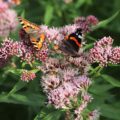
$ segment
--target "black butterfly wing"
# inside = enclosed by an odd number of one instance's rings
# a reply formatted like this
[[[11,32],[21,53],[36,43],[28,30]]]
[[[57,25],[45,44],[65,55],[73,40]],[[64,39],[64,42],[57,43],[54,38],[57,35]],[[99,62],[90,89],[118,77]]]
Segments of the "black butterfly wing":
[[[73,43],[72,45],[68,40],[63,40],[60,46],[61,51],[62,51],[67,54],[74,57],[80,56],[78,54],[78,52],[74,46],[73,47]]]

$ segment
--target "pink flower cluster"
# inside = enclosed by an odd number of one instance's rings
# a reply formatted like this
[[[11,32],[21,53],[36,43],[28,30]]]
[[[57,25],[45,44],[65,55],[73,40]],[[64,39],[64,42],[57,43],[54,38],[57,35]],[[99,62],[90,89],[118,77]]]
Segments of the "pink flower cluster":
[[[4,59],[5,60],[12,56],[13,55],[19,54],[18,53],[17,49],[18,47],[18,42],[14,42],[10,39],[5,39],[3,43],[2,42],[2,47],[0,49],[0,59]]]
[[[120,47],[114,47],[112,46],[113,42],[113,39],[110,37],[105,37],[95,43],[94,46],[95,47],[91,49],[89,54],[90,58],[89,56],[91,63],[97,62],[101,64],[100,65],[104,66],[108,64],[109,63],[116,64],[120,63]]]
[[[21,75],[21,80],[24,81],[28,82],[34,79],[35,77],[36,79],[36,77],[35,73],[34,73],[30,71],[24,70]]]
[[[79,93],[81,94],[88,90],[89,85],[90,87],[91,82],[87,76],[83,74],[85,73],[83,72],[81,72],[79,68],[83,67],[82,66],[82,65],[78,67],[75,66],[73,61],[67,61],[67,59],[59,59],[61,60],[54,58],[49,58],[47,63],[44,63],[44,66],[41,68],[39,68],[43,71],[42,84],[43,87],[45,92],[47,93],[48,99],[48,103],[52,104],[57,108],[71,108],[72,106],[71,100],[72,101],[76,103],[77,98]],[[82,58],[84,58],[83,56]],[[81,60],[81,57],[80,58]],[[87,68],[87,65],[86,66]]]
[[[18,24],[18,21],[16,20],[17,16],[16,12],[8,7],[8,4],[3,2],[0,2],[0,37],[7,37],[10,33],[11,32],[15,30]]]
[[[92,30],[91,27],[91,26],[95,25],[94,26],[98,24],[99,21],[98,20],[95,16],[91,15],[89,15],[89,16],[85,18],[86,17],[80,17],[76,18],[74,22],[78,27],[82,29],[84,33],[89,32]]]

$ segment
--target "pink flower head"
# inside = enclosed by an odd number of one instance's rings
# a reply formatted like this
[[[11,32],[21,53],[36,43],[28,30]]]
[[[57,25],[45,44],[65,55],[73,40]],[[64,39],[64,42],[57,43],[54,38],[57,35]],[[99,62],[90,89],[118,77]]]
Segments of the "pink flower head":
[[[69,62],[77,67],[78,67],[81,72],[81,74],[87,74],[87,73],[89,69],[90,63],[89,65],[89,60],[87,56],[88,55],[81,53],[83,54],[78,55],[80,56],[75,58],[71,57],[69,58]]]
[[[104,37],[98,41],[94,44],[94,46],[99,47],[103,47],[104,48],[108,46],[111,46],[113,43],[113,39],[110,37]]]
[[[7,58],[15,55],[15,56],[19,57],[23,60],[27,61],[29,63],[34,60],[32,59],[34,58],[32,50],[24,45],[23,42],[16,42],[18,41],[14,42],[13,40],[9,39],[8,40],[7,38],[3,41],[2,46],[0,49],[0,58],[2,58],[7,59]]]
[[[74,22],[76,25],[77,26],[82,29],[84,33],[90,32],[91,31],[91,27],[92,25],[96,25],[98,23],[98,19],[94,16],[91,15],[86,18],[84,17],[80,17],[76,18]]]
[[[91,82],[89,78],[87,76],[83,75],[83,76],[76,77],[74,81],[73,82],[76,86],[77,87],[82,90],[86,90],[91,84]]]
[[[95,43],[94,48],[90,49],[89,58],[91,62],[92,63],[96,62],[101,63],[99,64],[103,66],[108,64],[109,62],[109,57],[111,54],[113,39],[110,37],[105,37],[103,38],[97,42]]]
[[[93,25],[97,25],[99,21],[98,20],[95,16],[91,15],[87,16],[86,20],[89,24]]]
[[[63,77],[64,81],[67,81],[65,82],[69,81],[74,78],[74,76],[78,73],[77,69],[76,71],[73,69],[67,68],[69,69],[64,70],[62,74],[63,74]]]
[[[2,11],[0,11],[0,36],[3,37],[4,37],[8,36],[10,32],[14,31],[17,27],[18,23],[16,19],[17,17],[17,15],[15,11],[6,7],[5,8],[6,5],[3,6],[5,7],[1,8],[3,7],[1,6],[0,10],[2,9]],[[4,8],[4,12],[3,9],[3,8]],[[1,2],[0,4],[2,4]]]
[[[112,48],[111,53],[109,57],[110,64],[111,63],[116,64],[120,63],[120,47],[114,47],[116,48]]]
[[[8,9],[8,4],[4,2],[0,2],[0,13],[1,13]]]
[[[59,77],[58,77],[54,75],[50,75],[45,77],[43,75],[42,80],[42,86],[44,87],[44,91],[47,92],[49,92],[54,89],[58,87],[60,83],[60,81]]]
[[[48,56],[48,50],[47,49],[45,50],[41,50],[37,52],[36,53],[36,58],[41,61],[45,62],[47,60]]]
[[[24,81],[28,82],[36,78],[36,77],[35,73],[34,73],[30,71],[24,70],[21,75],[21,80]]]
[[[74,32],[75,32],[78,27],[76,24],[72,24],[74,25],[67,25],[63,27],[60,29],[60,33],[64,34],[62,35],[64,36],[68,35]]]
[[[79,91],[73,84],[68,82],[69,83],[64,83],[64,85],[62,85],[59,87],[53,90],[48,93],[48,100],[50,104],[52,104],[57,108],[66,108],[70,106],[71,106],[71,104],[70,100],[74,101]]]
[[[6,59],[12,56],[13,55],[19,54],[18,53],[17,51],[18,47],[18,43],[17,42],[13,42],[13,40],[9,39],[5,39],[2,44],[2,47],[0,49],[0,58],[2,59]]]

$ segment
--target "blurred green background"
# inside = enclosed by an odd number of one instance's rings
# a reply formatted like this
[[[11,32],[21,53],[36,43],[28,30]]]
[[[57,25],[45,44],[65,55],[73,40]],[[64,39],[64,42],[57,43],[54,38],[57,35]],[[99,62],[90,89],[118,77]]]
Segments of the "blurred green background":
[[[94,15],[101,21],[109,18],[113,15],[120,10],[120,0],[23,0],[21,4],[13,9],[17,10],[18,15],[23,16],[27,19],[38,24],[45,24],[51,27],[52,26],[58,27],[73,23],[74,18],[81,16]],[[42,88],[40,88],[40,79],[38,78],[31,82],[23,89],[9,97],[8,96],[9,91],[15,86],[20,77],[16,75],[12,74],[8,72],[9,65],[4,68],[0,70],[0,93],[1,91],[0,100],[0,120],[53,120],[63,120],[64,113],[60,113],[63,115],[59,115],[59,110],[56,110],[52,107],[45,108],[44,101],[45,101],[44,94],[42,92]],[[101,115],[99,120],[120,120],[120,65],[111,65],[104,68],[102,72],[106,76],[97,77],[93,79],[93,84],[91,87],[89,92],[93,95],[94,99],[90,106],[89,106],[91,110],[96,108],[100,110]],[[106,25],[96,30],[90,34],[93,38],[97,40],[105,36],[111,36],[114,40],[114,45],[120,46],[120,14],[118,14],[113,20]],[[17,32],[16,32],[10,36],[17,41],[18,37]],[[13,61],[21,62],[16,57]],[[94,41],[88,39],[87,42],[89,43]],[[50,114],[54,114],[53,118],[50,118]],[[65,1],[72,1],[68,3]],[[41,91],[41,97],[39,94]],[[60,116],[57,118],[54,116]],[[18,68],[20,68],[19,63]],[[42,119],[42,115],[44,118]]]

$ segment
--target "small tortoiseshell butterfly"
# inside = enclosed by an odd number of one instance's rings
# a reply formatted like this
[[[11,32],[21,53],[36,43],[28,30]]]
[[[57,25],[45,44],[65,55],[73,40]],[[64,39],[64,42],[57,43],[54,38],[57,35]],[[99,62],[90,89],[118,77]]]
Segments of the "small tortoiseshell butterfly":
[[[64,52],[74,57],[80,56],[78,54],[79,48],[80,48],[82,44],[81,45],[83,37],[82,30],[81,29],[77,29],[75,32],[70,34],[71,35],[66,36],[64,40],[63,39],[61,46],[60,44],[60,49]]]
[[[42,34],[38,33],[40,32],[40,27],[37,25],[27,20],[20,17],[18,17],[19,20],[21,24],[24,31],[29,35],[30,41],[33,45],[36,50],[40,50],[42,47],[43,43],[45,39],[45,37],[44,33],[40,33]]]

